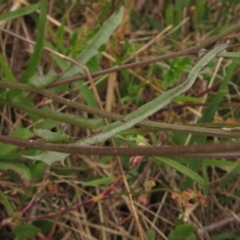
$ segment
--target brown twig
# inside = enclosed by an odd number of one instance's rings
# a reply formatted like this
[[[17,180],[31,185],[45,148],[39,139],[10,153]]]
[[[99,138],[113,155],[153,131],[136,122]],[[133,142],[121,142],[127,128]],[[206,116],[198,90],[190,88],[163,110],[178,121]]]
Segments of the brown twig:
[[[219,229],[225,225],[229,224],[230,223],[235,221],[239,221],[238,217],[239,219],[240,217],[240,213],[238,213],[231,217],[218,221],[207,226],[201,228],[197,230],[197,234],[200,236],[201,236],[207,233],[216,229]]]
[[[197,46],[183,50],[169,54],[162,56],[157,57],[150,59],[137,62],[133,63],[125,64],[126,65],[110,68],[92,73],[91,76],[92,78],[95,77],[102,75],[127,69],[136,67],[140,67],[148,65],[155,62],[167,60],[173,58],[180,57],[180,56],[196,54],[200,50],[205,47],[212,43],[213,43],[223,38],[231,33],[240,29],[240,24],[239,24],[234,27],[228,30],[201,43]],[[90,75],[80,75],[82,76],[78,76],[60,80],[49,85],[48,88],[50,88],[56,86],[73,82],[82,79],[88,79]],[[8,34],[18,38],[31,44],[35,44],[34,42],[29,40],[14,33],[8,30],[0,28],[0,31],[8,33]],[[46,47],[44,47],[45,50],[53,52],[53,50]]]
[[[150,59],[132,63],[126,64],[125,65],[111,68],[92,73],[91,76],[94,77],[98,77],[98,76],[114,72],[116,72],[127,69],[132,68],[145,66],[150,64],[153,63],[170,59],[182,56],[195,54],[197,53],[203,48],[214,42],[223,38],[231,33],[240,29],[240,24],[238,24],[238,25],[218,35],[213,37],[194,47],[189,48],[187,49],[161,56]],[[89,77],[86,75],[80,75],[82,76],[78,76],[60,80],[49,85],[48,88],[50,88],[56,86],[73,82],[82,79],[86,79]]]
[[[240,143],[233,143],[233,142],[217,144],[196,145],[184,146],[174,146],[152,147],[115,147],[93,146],[72,144],[60,144],[48,143],[41,140],[27,140],[6,136],[0,135],[0,142],[7,144],[15,145],[21,147],[32,148],[42,150],[61,152],[65,153],[74,154],[90,155],[111,156],[148,156],[183,157],[188,157],[192,158],[194,155],[197,159],[198,156],[202,158],[207,156],[209,154],[213,158],[215,153],[218,156],[223,158],[234,152],[236,157],[240,155]]]

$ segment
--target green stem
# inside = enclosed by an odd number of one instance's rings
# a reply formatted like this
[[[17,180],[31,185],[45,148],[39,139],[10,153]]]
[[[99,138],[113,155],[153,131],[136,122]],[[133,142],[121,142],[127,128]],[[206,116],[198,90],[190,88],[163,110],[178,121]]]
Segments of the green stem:
[[[87,122],[87,120],[83,120],[79,119],[78,120],[70,118],[73,116],[71,115],[67,115],[63,113],[50,111],[43,110],[17,103],[7,101],[0,98],[0,103],[13,107],[20,110],[24,112],[29,112],[27,113],[35,114],[44,118],[47,118],[52,119],[57,121],[66,123],[84,128],[88,128],[93,129],[98,127],[94,125]]]
[[[26,84],[8,82],[0,81],[0,88],[4,88],[15,89],[23,91],[27,91],[42,94],[58,103],[60,103],[70,107],[96,115],[101,117],[106,118],[113,120],[119,120],[124,119],[122,115],[109,112],[95,108],[79,103],[74,102],[68,99],[66,99],[49,92],[50,91],[37,89]],[[210,129],[206,127],[187,126],[164,123],[159,122],[155,122],[147,120],[145,120],[138,124],[138,125],[150,131],[175,131],[187,133],[204,135],[220,137],[229,138],[240,138],[240,132],[229,132],[219,129]],[[90,127],[88,128],[93,129],[93,128]]]

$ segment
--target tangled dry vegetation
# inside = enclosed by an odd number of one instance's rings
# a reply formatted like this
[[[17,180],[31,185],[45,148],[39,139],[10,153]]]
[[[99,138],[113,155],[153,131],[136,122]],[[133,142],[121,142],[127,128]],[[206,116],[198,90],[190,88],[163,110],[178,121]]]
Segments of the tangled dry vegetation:
[[[171,239],[188,239],[183,236],[190,231],[189,239],[209,239],[223,233],[231,237],[222,239],[239,239],[239,202],[240,186],[237,161],[226,164],[226,160],[219,158],[214,160],[204,159],[198,162],[195,171],[209,181],[209,190],[204,189],[195,182],[188,181],[188,177],[168,165],[156,161],[151,157],[145,158],[127,174],[127,181],[114,185],[114,191],[101,201],[99,196],[112,186],[128,167],[130,157],[121,157],[119,162],[113,157],[72,154],[66,161],[64,166],[56,162],[50,167],[42,162],[32,161],[22,157],[20,153],[27,149],[14,147],[12,156],[7,157],[0,153],[0,159],[26,165],[32,172],[31,182],[26,189],[22,176],[11,171],[1,170],[0,189],[16,213],[29,206],[23,215],[27,222],[42,230],[32,239],[59,240],[82,239],[86,240],[95,239],[142,239],[145,234],[147,239],[167,239],[170,233],[178,226],[193,226],[194,230],[180,230],[183,238],[168,238]],[[89,70],[93,72],[119,65],[145,60],[194,46],[234,26],[239,24],[240,5],[235,1],[198,1],[197,5],[192,5],[190,0],[177,6],[177,1],[150,1],[144,0],[134,1],[84,0],[80,1],[48,0],[48,14],[45,40],[45,46],[54,47],[54,51],[73,57],[86,47],[86,40],[98,24],[102,25],[123,4],[124,14],[120,24],[107,43],[101,50],[99,55],[88,63]],[[167,88],[175,86],[186,79],[187,74],[198,60],[197,56],[192,55],[155,63],[118,72],[98,76],[93,79],[98,91],[100,101],[104,110],[125,115],[133,111],[163,93]],[[182,125],[195,124],[204,114],[212,99],[217,93],[232,60],[227,58],[219,58],[210,65],[187,93],[186,97],[172,103],[149,118],[150,120]],[[36,42],[38,9],[31,14],[0,22],[0,28],[13,32],[15,36],[0,30],[1,53],[11,72],[18,81],[23,83],[23,73],[27,66],[29,57],[35,46],[30,41]],[[0,128],[1,135],[13,135],[33,139],[37,136],[31,133],[36,126],[44,126],[57,131],[63,130],[74,139],[89,136],[92,132],[73,125],[60,123],[54,120],[50,120],[25,110],[1,103]],[[238,63],[236,63],[228,88],[210,123],[238,124],[240,86]],[[98,101],[91,92],[89,80],[81,81],[81,85],[65,84],[48,89],[53,93],[78,103],[84,103],[98,108]],[[39,93],[25,91],[23,95],[33,102],[36,109],[48,109],[85,118],[94,121],[93,115],[59,103]],[[188,145],[195,137],[184,132],[158,131],[140,135],[152,145]],[[205,205],[195,201],[190,201],[191,207],[187,208],[180,206],[171,194],[172,191],[183,192],[189,188],[208,197]],[[40,75],[47,74],[51,69],[61,75],[63,62],[58,59],[49,51],[43,51],[41,62],[37,70]],[[36,0],[1,1],[0,10],[4,13],[35,4]],[[1,224],[0,239],[13,239],[14,224]],[[213,47],[225,41],[236,45],[239,41],[239,32],[234,32],[209,46]],[[10,218],[2,195],[0,201],[1,210],[0,218],[3,222]],[[53,213],[76,206],[89,199],[93,201],[66,213],[51,217]],[[219,137],[206,137],[205,142],[220,142]],[[77,33],[77,45],[71,41],[75,29],[79,29]],[[182,159],[182,164],[191,165],[190,160]],[[29,130],[22,132],[15,133],[20,127]],[[126,146],[131,140],[126,137],[124,139]],[[1,78],[6,78],[5,74],[0,70]],[[32,154],[36,150],[29,150],[28,154]],[[5,144],[0,146],[3,153]],[[16,92],[11,89],[13,98]],[[113,145],[110,140],[107,145]],[[166,78],[173,79],[166,82]],[[233,50],[237,51],[237,45]]]

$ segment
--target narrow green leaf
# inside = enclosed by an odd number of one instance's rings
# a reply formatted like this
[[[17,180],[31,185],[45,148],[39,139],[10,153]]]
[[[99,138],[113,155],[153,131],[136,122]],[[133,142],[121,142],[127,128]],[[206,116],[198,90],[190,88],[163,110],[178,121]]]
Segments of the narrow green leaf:
[[[64,40],[64,36],[65,32],[64,28],[66,24],[66,17],[65,17],[63,18],[62,18],[61,22],[61,26],[59,27],[57,32],[56,34],[56,38],[54,37],[55,42],[56,40],[57,49],[61,50],[63,52],[65,51]]]
[[[88,40],[86,48],[76,57],[77,61],[84,65],[95,55],[98,54],[98,50],[102,45],[107,43],[108,40],[111,35],[121,22],[123,14],[123,8],[120,8],[117,12],[112,15],[103,25],[93,38],[89,41]],[[83,72],[84,71],[80,67],[75,65],[63,74],[63,78],[71,77]]]
[[[23,16],[29,14],[33,12],[39,8],[40,3],[36,3],[26,7],[20,8],[14,11],[8,12],[4,14],[1,14],[0,17],[0,21],[9,20]]]
[[[233,61],[227,70],[226,75],[217,93],[212,100],[207,108],[204,112],[202,117],[200,121],[200,123],[209,122],[211,121],[219,105],[226,94],[227,88],[231,79],[233,73],[236,67],[237,60],[233,60]]]
[[[204,166],[217,166],[222,167],[220,166],[227,167],[225,166],[233,167],[236,163],[236,161],[229,161],[231,160],[226,161],[220,160],[222,161],[211,159],[202,159],[201,161],[201,165]],[[178,162],[184,164],[188,164],[193,160],[189,159],[179,159]],[[238,163],[236,164],[240,165],[240,163]]]
[[[180,172],[184,175],[189,177],[190,178],[194,181],[198,182],[199,184],[203,186],[207,186],[207,182],[199,175],[197,173],[174,160],[166,158],[158,157],[156,159],[170,166]]]
[[[229,232],[226,232],[216,235],[212,237],[211,236],[211,240],[227,240],[231,239],[233,240],[238,239],[240,235],[240,231],[234,231]]]
[[[7,170],[12,172],[18,176],[21,180],[25,188],[29,187],[31,183],[31,173],[29,169],[25,165],[16,163],[7,163],[0,161],[0,169],[3,170]]]
[[[220,54],[219,53],[219,57],[223,57],[236,58],[240,58],[240,52],[224,52]]]
[[[169,4],[166,6],[165,13],[165,17],[168,25],[172,25],[174,21],[174,8],[173,4]]]
[[[32,156],[22,155],[24,157],[31,160],[41,161],[51,166],[53,163],[59,161],[65,167],[64,160],[70,155],[65,153],[61,153],[50,151],[43,151],[41,154],[36,156]]]
[[[45,140],[46,142],[55,143],[66,143],[70,141],[70,136],[67,135],[63,132],[53,132],[47,129],[34,129],[34,133]]]
[[[5,194],[1,191],[0,192],[0,201],[4,206],[9,216],[12,216],[14,212],[14,210],[11,205],[9,201],[8,200],[8,199]]]
[[[188,79],[183,83],[174,88],[169,90],[165,92],[161,95],[153,100],[142,106],[137,110],[124,117],[122,121],[117,121],[108,125],[102,129],[102,132],[92,137],[79,141],[79,144],[93,144],[99,142],[103,142],[121,132],[128,129],[142,121],[161,109],[171,102],[175,98],[189,89],[193,84],[202,68],[205,66],[221,52],[227,47],[227,44],[222,44],[208,53],[193,67],[188,76]]]
[[[41,0],[40,5],[40,12],[38,26],[37,36],[36,43],[34,49],[34,51],[31,56],[28,62],[28,66],[26,70],[23,73],[23,79],[25,82],[29,80],[29,78],[33,76],[39,64],[41,57],[44,44],[45,33],[45,29],[47,17],[47,9],[48,1],[46,0]]]
[[[206,123],[211,122],[218,107],[225,95],[227,90],[228,85],[231,79],[233,73],[236,66],[237,61],[235,58],[229,67],[228,67],[226,75],[216,95],[214,96],[209,105],[204,112],[200,120],[199,119],[199,123]],[[206,136],[193,136],[191,139],[189,144],[193,144],[197,143],[200,144],[204,144],[206,141]],[[188,167],[195,171],[199,168],[199,162],[197,161],[192,161]],[[185,188],[189,188],[191,187],[193,183],[190,179],[186,179]]]
[[[75,84],[77,88],[78,88],[81,93],[81,94],[83,97],[88,106],[92,106],[93,107],[98,108],[98,104],[96,98],[95,98],[93,93],[92,90],[90,90],[88,86],[84,84],[86,82],[82,81],[77,81],[79,82],[75,82],[77,83]]]
[[[83,185],[86,186],[96,186],[103,185],[107,185],[107,186],[113,182],[114,177],[100,177],[102,178],[95,179],[87,182],[83,182]]]
[[[206,4],[206,1],[204,0],[198,0],[196,3],[197,16],[198,22],[201,22],[204,16],[205,11],[206,12],[205,8]]]
[[[201,100],[203,99],[189,96],[180,95],[182,96],[179,96],[172,101],[175,102],[191,102],[200,103],[203,101]]]
[[[16,82],[16,80],[14,76],[9,68],[7,63],[4,59],[1,53],[0,54],[0,63],[1,69],[5,76],[6,80],[6,81],[11,82]]]
[[[214,96],[209,105],[204,112],[202,117],[201,118],[198,123],[208,123],[212,121],[214,115],[217,110],[218,107],[226,93],[227,88],[229,83],[231,79],[231,77],[236,65],[236,60],[234,60],[228,68],[227,71],[226,75],[224,78],[224,80],[221,85],[216,95]],[[206,136],[194,136],[193,138],[192,136],[190,143],[193,144],[197,142],[198,143],[204,143],[206,139]]]
[[[240,171],[240,165],[239,163],[235,163],[235,165],[224,177],[221,183],[221,187],[223,188],[231,181],[236,177],[237,177]]]

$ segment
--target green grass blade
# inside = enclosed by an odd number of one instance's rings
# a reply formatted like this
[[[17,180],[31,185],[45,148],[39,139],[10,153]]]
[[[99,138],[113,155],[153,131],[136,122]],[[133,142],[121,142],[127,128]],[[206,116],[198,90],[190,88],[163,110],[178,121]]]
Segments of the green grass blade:
[[[92,106],[93,107],[98,108],[98,104],[96,98],[95,98],[93,93],[91,89],[86,85],[84,81],[79,81],[75,84],[76,86],[79,90],[81,93],[81,94],[88,106]]]
[[[4,21],[13,19],[29,14],[33,12],[39,8],[40,3],[36,3],[26,7],[20,8],[14,11],[9,12],[1,15],[0,17],[0,21]]]
[[[240,58],[240,52],[224,52],[220,54],[219,53],[219,57],[223,57],[236,58]]]
[[[234,167],[233,166],[232,170],[227,173],[224,177],[221,183],[221,187],[223,188],[227,186],[226,185],[236,177],[237,177],[240,171],[240,164],[238,163],[236,163]]]
[[[218,107],[224,97],[229,83],[232,75],[236,66],[236,64],[237,60],[235,59],[228,68],[227,71],[226,75],[217,93],[213,98],[206,110],[204,112],[202,117],[199,122],[200,123],[204,123],[211,122]],[[206,136],[193,136],[191,139],[190,144],[193,144],[197,142],[197,143],[202,144],[206,142]],[[196,161],[192,161],[189,166],[192,170],[197,171],[200,165],[200,163]],[[193,183],[194,182],[190,179],[186,179],[185,187],[191,187]]]
[[[171,159],[159,157],[155,158],[163,163],[168,165],[180,172],[184,175],[187,176],[192,179],[192,180],[197,182],[204,187],[208,186],[207,185],[207,182],[199,175],[198,174],[187,167],[179,163],[178,162]]]
[[[52,143],[67,143],[71,141],[71,140],[70,136],[69,136],[63,132],[52,132],[51,130],[47,129],[34,129],[34,132],[35,134],[43,139],[44,139],[44,141]]]
[[[40,89],[49,84],[54,80],[56,80],[57,77],[55,71],[53,69],[49,69],[51,70],[47,73],[49,74],[43,75],[34,75],[29,78],[29,83],[33,86],[39,89]]]
[[[207,108],[204,112],[202,117],[200,121],[200,123],[208,122],[212,121],[213,118],[215,113],[217,110],[219,105],[223,99],[225,95],[230,81],[233,73],[236,67],[237,60],[233,60],[233,61],[229,67],[228,67],[226,75],[217,93],[212,100]]]
[[[41,154],[33,156],[23,155],[22,156],[28,159],[37,161],[41,161],[45,163],[46,164],[51,166],[54,162],[59,162],[63,165],[61,166],[65,166],[64,161],[70,154],[64,153],[55,152],[51,151],[43,151]]]
[[[47,7],[48,1],[46,0],[41,0],[40,5],[40,11],[38,27],[36,43],[34,49],[34,51],[31,56],[28,62],[28,66],[27,68],[23,73],[23,81],[26,82],[30,79],[29,78],[33,76],[39,64],[41,57],[43,49],[44,43],[45,29],[47,17]]]
[[[11,205],[11,204],[5,194],[1,191],[0,192],[0,201],[4,207],[10,217],[11,216],[14,214],[14,210]]]

